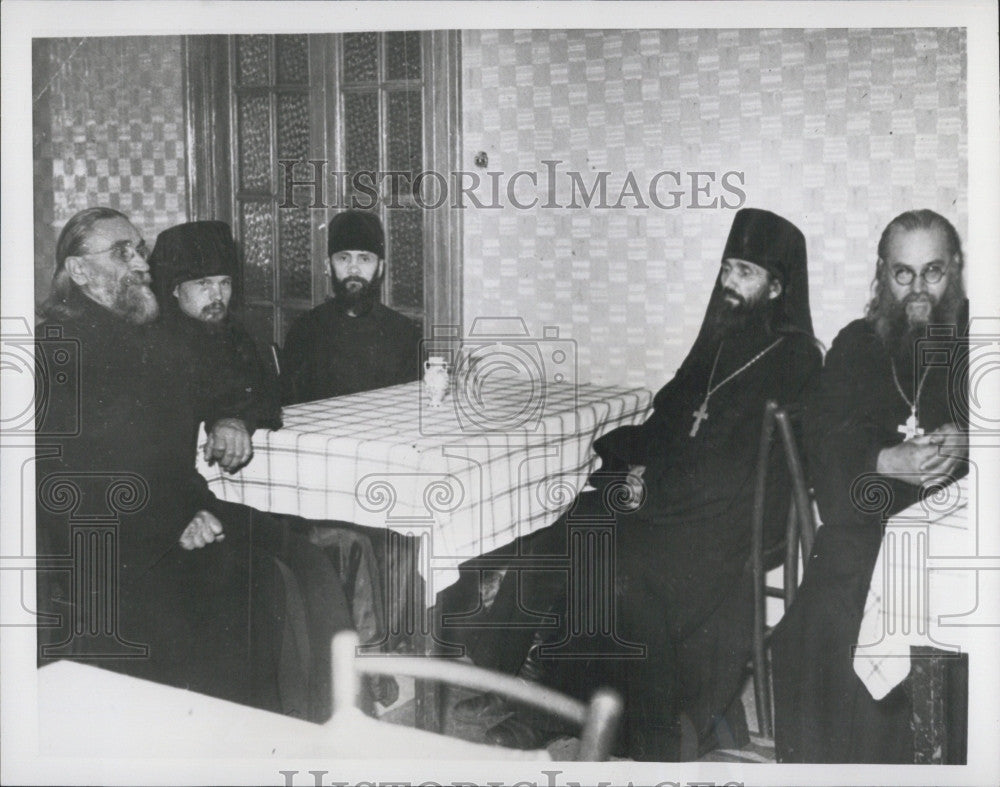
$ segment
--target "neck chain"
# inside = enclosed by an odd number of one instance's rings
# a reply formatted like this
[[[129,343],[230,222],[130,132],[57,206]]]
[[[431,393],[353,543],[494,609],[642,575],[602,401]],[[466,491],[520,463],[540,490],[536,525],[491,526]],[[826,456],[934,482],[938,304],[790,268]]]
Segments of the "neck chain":
[[[894,382],[897,390],[904,401],[910,408],[910,414],[905,423],[897,426],[897,432],[903,434],[906,441],[916,436],[924,434],[924,429],[919,426],[918,415],[919,402],[923,386],[931,366],[926,366],[918,383],[916,392],[913,402],[907,397],[898,379],[894,359],[890,359]]]
[[[784,337],[780,337],[767,347],[756,355],[743,365],[714,386],[712,384],[723,344],[720,344],[715,357],[709,379],[705,396],[698,410],[691,412],[694,419],[689,437],[694,437],[700,428],[701,422],[708,419],[708,412],[707,407],[711,395],[758,361],[780,343]]]

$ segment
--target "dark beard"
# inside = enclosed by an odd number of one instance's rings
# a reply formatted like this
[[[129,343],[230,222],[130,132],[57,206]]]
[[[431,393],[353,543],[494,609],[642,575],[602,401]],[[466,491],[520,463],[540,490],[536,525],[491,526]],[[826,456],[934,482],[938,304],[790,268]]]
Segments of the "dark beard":
[[[378,277],[369,282],[360,277],[349,277],[343,280],[333,277],[333,286],[336,303],[340,308],[357,316],[365,315],[370,311],[378,300],[381,279]],[[359,282],[362,286],[355,290],[350,289],[347,285],[351,281]]]
[[[724,298],[725,293],[720,293],[709,316],[712,327],[712,335],[717,340],[723,340],[730,336],[741,333],[768,332],[773,310],[773,300],[764,297],[750,303],[735,293],[731,293],[740,300],[734,305]]]

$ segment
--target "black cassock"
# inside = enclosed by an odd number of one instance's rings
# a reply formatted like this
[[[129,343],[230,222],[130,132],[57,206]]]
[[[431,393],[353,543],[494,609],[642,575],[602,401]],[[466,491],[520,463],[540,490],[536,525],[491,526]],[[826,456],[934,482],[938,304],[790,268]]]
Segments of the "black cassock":
[[[819,388],[806,410],[806,451],[822,521],[796,600],[772,636],[776,713],[776,748],[779,762],[912,762],[911,708],[905,681],[880,701],[874,700],[853,670],[851,647],[856,643],[867,591],[881,541],[885,519],[919,500],[920,487],[874,474],[879,451],[905,439],[897,429],[906,422],[911,410],[895,386],[890,356],[867,320],[856,320],[840,331],[827,356]],[[962,360],[967,346],[948,333],[924,342],[917,370],[912,362],[897,361],[897,380],[911,402],[925,368],[928,372],[919,401],[919,426],[929,433],[945,423],[965,424],[961,396],[951,394],[965,385]],[[852,501],[851,485],[866,475],[887,487],[890,500],[882,512],[866,512]]]
[[[516,543],[512,551],[529,557],[570,555],[575,525],[596,521],[613,525],[614,575],[594,578],[599,590],[613,588],[614,613],[580,604],[586,572],[507,571],[492,612],[493,626],[519,625],[504,629],[505,641],[483,636],[469,643],[475,661],[509,671],[518,669],[534,635],[551,684],[583,697],[608,684],[618,688],[625,700],[621,750],[633,759],[667,761],[680,759],[682,713],[692,721],[701,751],[720,744],[739,745],[747,738],[745,717],[738,699],[751,649],[753,599],[749,558],[754,478],[765,404],[771,398],[783,405],[800,402],[818,379],[822,356],[812,337],[805,238],[791,222],[766,210],[746,208],[736,213],[722,257],[761,265],[783,284],[770,314],[749,317],[746,326],[728,330],[720,342],[714,319],[725,307],[722,272],[716,280],[699,337],[673,379],[655,395],[653,415],[641,426],[618,428],[593,443],[604,464],[593,480],[600,491],[580,494],[569,512],[553,525]],[[771,454],[765,546],[775,545],[782,536],[789,497],[783,457],[776,451]],[[636,511],[624,511],[616,501],[616,487],[630,465],[643,465],[647,498]],[[525,622],[552,614],[560,623],[544,631]],[[692,434],[696,416],[711,386],[718,386],[707,401],[707,416]],[[644,646],[645,657],[622,657],[633,646]],[[567,651],[566,637],[577,625],[576,636],[569,644],[579,651]]]
[[[178,338],[189,349],[190,368],[182,370],[192,378],[205,377],[207,407],[206,418],[236,417],[242,419],[251,435],[258,428],[281,429],[281,411],[277,375],[273,372],[271,363],[264,359],[246,329],[231,315],[218,326],[195,319],[179,311],[175,298],[161,301],[164,329]]]
[[[420,378],[422,359],[420,355],[421,331],[409,318],[379,303],[366,314],[351,317],[335,300],[329,300],[297,319],[290,328],[282,353],[282,404],[290,404],[351,394],[415,381]]]
[[[759,360],[713,394],[708,405],[709,416],[692,437],[693,414],[705,396],[716,347],[692,356],[654,399],[655,413],[642,427],[619,429],[598,440],[594,447],[612,469],[615,462],[645,466],[646,501],[636,513],[616,516],[617,573],[615,581],[619,638],[647,645],[647,659],[612,662],[612,679],[626,694],[625,729],[633,756],[644,759],[676,759],[678,742],[677,719],[681,711],[690,717],[704,749],[731,735],[738,742],[741,731],[719,729],[720,722],[739,693],[751,647],[752,593],[748,567],[753,484],[765,402],[772,398],[782,405],[799,401],[818,376],[821,356],[810,335],[791,333]],[[776,451],[771,455],[765,547],[776,544],[782,536],[788,485],[781,457]],[[745,334],[723,342],[714,381],[718,382],[771,344],[777,337]]]
[[[329,675],[315,677],[326,682],[326,696],[317,691],[319,707],[308,707],[311,691],[298,691],[299,707],[289,707],[278,694],[279,672],[287,588],[273,554],[288,547],[275,537],[274,522],[265,513],[217,500],[194,468],[197,429],[204,404],[186,350],[158,324],[134,326],[82,296],[75,294],[71,302],[81,310],[79,318],[47,321],[36,330],[41,337],[39,371],[51,382],[39,404],[36,466],[38,554],[65,561],[74,551],[73,527],[95,517],[114,524],[114,550],[98,569],[101,578],[115,577],[115,606],[107,620],[114,637],[130,646],[81,635],[104,619],[93,607],[105,599],[94,587],[73,587],[84,575],[77,569],[39,572],[40,611],[61,616],[61,627],[40,627],[40,664],[62,656],[239,702],[318,719],[329,713]],[[334,629],[350,627],[342,590],[322,555],[309,545],[295,545],[291,563],[309,567],[316,584],[302,590],[309,606],[326,608],[323,620],[309,619],[324,651]],[[191,551],[182,549],[178,539],[196,512],[203,509],[213,512],[224,524],[225,539]],[[132,645],[147,646],[147,655],[136,658]]]
[[[629,465],[645,465],[646,502],[636,513],[623,513],[608,501],[614,497],[614,485],[579,496],[571,511],[552,526],[522,540],[516,548],[533,558],[567,554],[567,533],[578,523],[600,520],[614,523],[615,572],[615,634],[620,641],[646,646],[646,658],[575,657],[544,659],[548,683],[586,699],[600,685],[613,685],[625,698],[621,751],[636,759],[668,761],[680,758],[679,713],[690,716],[705,750],[730,737],[738,742],[747,735],[742,711],[734,721],[740,728],[727,731],[719,727],[739,694],[751,649],[752,593],[748,564],[754,476],[765,402],[773,398],[783,405],[798,401],[818,377],[822,358],[811,336],[799,331],[781,335],[758,332],[738,335],[723,342],[714,379],[716,384],[778,339],[778,345],[710,397],[707,418],[692,437],[694,413],[704,399],[719,342],[699,342],[673,379],[655,395],[653,415],[641,426],[619,428],[597,440],[594,447],[605,461],[594,482],[618,476]],[[470,645],[476,662],[513,672],[526,651],[533,631],[524,623],[535,614],[556,614],[563,623],[543,636],[548,646],[557,646],[566,637],[571,579],[558,572],[509,570],[491,615],[501,634],[478,636]],[[788,496],[787,476],[780,453],[771,455],[767,543],[774,545],[782,537]],[[606,639],[576,640],[581,649],[607,646]],[[506,628],[499,621],[521,623],[522,629]],[[513,577],[520,572],[518,592]],[[454,627],[444,633],[454,638]]]

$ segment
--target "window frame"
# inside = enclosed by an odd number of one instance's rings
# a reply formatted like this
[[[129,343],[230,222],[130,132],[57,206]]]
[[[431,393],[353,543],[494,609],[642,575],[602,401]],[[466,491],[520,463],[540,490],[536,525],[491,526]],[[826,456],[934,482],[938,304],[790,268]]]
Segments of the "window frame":
[[[184,86],[189,220],[217,219],[229,222],[238,241],[242,240],[237,218],[238,153],[234,137],[237,107],[235,84],[236,35],[183,36]],[[461,32],[447,31],[421,31],[423,79],[423,168],[448,175],[460,169],[462,144],[461,131]],[[462,325],[462,212],[447,205],[423,213],[423,326],[425,337]],[[343,163],[343,140],[339,122],[341,110],[340,98],[342,34],[309,34],[310,157],[327,161],[327,174]],[[286,309],[308,309],[323,302],[328,294],[326,227],[334,210],[310,209],[312,286],[310,301],[281,298],[279,266],[274,269],[275,296],[269,301],[240,301],[246,306],[271,304],[275,314],[272,340],[279,343],[287,330]],[[272,159],[276,202],[282,189],[280,167]],[[324,196],[327,205],[333,201],[333,191],[328,178]],[[387,288],[392,283],[388,276],[382,287]]]

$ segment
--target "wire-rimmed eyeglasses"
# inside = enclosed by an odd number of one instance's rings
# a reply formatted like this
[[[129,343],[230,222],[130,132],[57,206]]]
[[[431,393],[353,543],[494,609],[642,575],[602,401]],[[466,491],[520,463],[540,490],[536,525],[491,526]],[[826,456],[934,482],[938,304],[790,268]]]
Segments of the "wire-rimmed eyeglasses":
[[[936,284],[941,281],[947,271],[947,266],[933,263],[923,268],[919,275],[926,284]],[[891,268],[891,274],[893,278],[899,285],[904,286],[911,285],[918,274],[911,268],[907,266],[899,265]]]
[[[144,240],[140,240],[137,244],[131,241],[121,240],[104,249],[85,253],[78,256],[95,256],[110,252],[115,259],[124,264],[130,262],[134,256],[138,256],[145,261],[149,257],[150,251]]]

